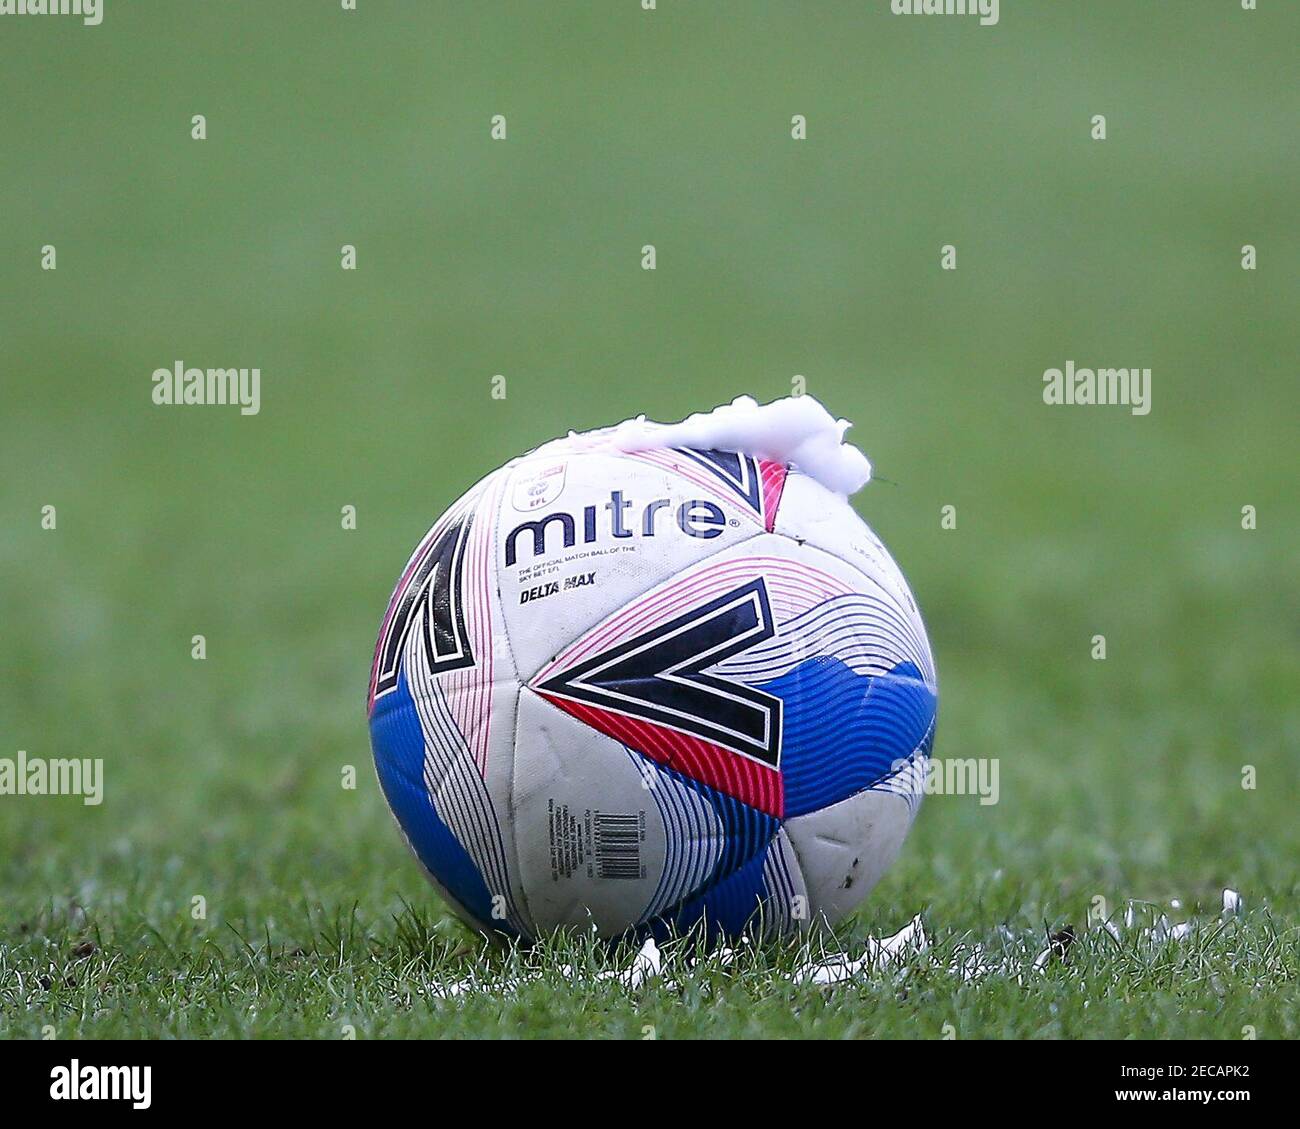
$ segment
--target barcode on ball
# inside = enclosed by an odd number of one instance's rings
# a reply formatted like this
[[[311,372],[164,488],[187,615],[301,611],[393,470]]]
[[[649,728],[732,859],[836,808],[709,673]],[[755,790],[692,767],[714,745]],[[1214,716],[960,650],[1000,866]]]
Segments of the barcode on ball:
[[[606,879],[638,880],[643,876],[640,853],[641,833],[639,816],[635,813],[617,814],[594,812],[593,817],[593,850],[598,878]]]

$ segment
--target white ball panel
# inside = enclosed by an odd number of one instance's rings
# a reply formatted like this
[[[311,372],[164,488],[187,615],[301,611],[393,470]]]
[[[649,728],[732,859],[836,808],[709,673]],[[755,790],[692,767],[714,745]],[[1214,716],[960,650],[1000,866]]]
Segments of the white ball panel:
[[[787,478],[775,525],[776,532],[823,550],[853,568],[869,582],[865,590],[877,589],[907,615],[918,638],[925,643],[924,656],[929,661],[929,645],[916,601],[898,565],[871,528],[861,518],[847,501],[807,476],[792,471]],[[929,682],[934,683],[933,665],[932,661],[922,668]]]
[[[832,925],[856,909],[894,861],[910,828],[913,812],[905,799],[888,791],[864,791],[833,805],[786,821],[783,827],[799,860],[814,918],[822,917]]]
[[[656,894],[666,857],[665,826],[637,763],[620,743],[583,724],[526,689],[521,692],[513,790],[513,808],[520,880],[528,893],[528,911],[541,929],[594,923],[601,935],[618,934],[638,919]]]

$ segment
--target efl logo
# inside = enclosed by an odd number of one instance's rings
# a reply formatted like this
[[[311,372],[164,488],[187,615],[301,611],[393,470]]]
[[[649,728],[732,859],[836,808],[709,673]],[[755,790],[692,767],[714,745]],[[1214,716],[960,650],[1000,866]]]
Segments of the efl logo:
[[[567,464],[561,462],[520,474],[513,487],[512,505],[514,509],[523,512],[530,512],[544,507],[557,500],[564,488]]]

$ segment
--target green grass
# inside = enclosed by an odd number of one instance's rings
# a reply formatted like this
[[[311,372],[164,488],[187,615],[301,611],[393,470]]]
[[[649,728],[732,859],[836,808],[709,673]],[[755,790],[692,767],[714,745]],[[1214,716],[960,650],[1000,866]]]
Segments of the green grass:
[[[99,29],[40,19],[0,27],[0,68],[31,101],[0,116],[5,191],[0,233],[0,756],[103,757],[106,801],[0,796],[0,1034],[89,1036],[464,1035],[841,1035],[1070,1037],[1298,1036],[1300,686],[1295,358],[1300,354],[1294,208],[1300,177],[1293,64],[1300,14],[1276,3],[1247,14],[1233,1],[1004,5],[999,27],[888,16],[887,5],[553,3],[311,4],[112,5]],[[794,373],[855,431],[883,477],[855,501],[901,562],[926,614],[941,680],[940,756],[1000,758],[1001,802],[930,797],[897,863],[841,937],[849,951],[923,913],[933,953],[828,992],[788,982],[798,951],[764,948],[725,971],[708,962],[636,992],[578,973],[604,964],[584,941],[558,941],[526,956],[486,949],[445,914],[401,843],[370,770],[363,701],[374,633],[400,564],[435,516],[479,475],[549,436],[638,414],[673,419],[744,393],[783,396]],[[153,407],[149,373],[176,360],[262,367],[262,414]],[[1045,407],[1040,374],[1067,361],[1153,368],[1152,414]],[[1116,913],[1131,899],[1198,922],[1195,938],[1151,949],[1088,926],[1095,897]],[[430,989],[484,969],[508,976],[512,959],[542,973],[517,989],[439,1002]],[[952,946],[977,942],[1006,957],[998,971],[969,984],[947,972]],[[1072,923],[1080,936],[1067,962],[1028,972],[1046,933]],[[1240,889],[1249,912],[1219,929],[1219,890]],[[1088,140],[1089,115],[1108,114],[1109,140]],[[488,118],[506,113],[510,140],[490,143]],[[790,114],[808,115],[809,141],[789,141]],[[209,141],[189,140],[191,114],[209,115]],[[358,246],[360,270],[338,270],[341,244]],[[1241,244],[1260,247],[1259,270],[1240,270]],[[58,271],[38,270],[42,244],[58,246]],[[939,245],[952,242],[960,269],[939,271]],[[658,246],[658,271],[638,269],[645,242]],[[1107,660],[1089,658],[1092,635],[1107,635]],[[509,378],[504,402],[488,396],[494,373]],[[39,528],[45,504],[58,506],[58,530]],[[358,507],[358,530],[339,528],[345,504]]]
[[[630,949],[610,954],[594,941],[572,936],[551,937],[532,950],[478,947],[427,908],[405,906],[387,920],[369,920],[355,907],[327,912],[310,896],[278,900],[275,918],[249,917],[242,930],[232,923],[202,928],[154,922],[175,918],[146,894],[118,919],[110,936],[66,904],[27,926],[30,936],[0,955],[6,988],[0,1003],[29,1017],[33,1037],[48,1022],[60,1036],[242,1037],[251,1033],[301,1038],[606,1036],[619,1038],[772,1037],[987,1038],[991,1037],[1124,1038],[1151,1033],[1173,1038],[1240,1038],[1252,1027],[1260,1038],[1300,1035],[1293,992],[1300,965],[1294,933],[1263,912],[1221,922],[1210,916],[1180,942],[1152,943],[1133,931],[1116,940],[1099,928],[1083,934],[1061,957],[1035,968],[1046,941],[1031,927],[1003,927],[982,952],[990,971],[969,980],[960,975],[972,938],[946,929],[930,946],[839,986],[819,987],[797,973],[824,950],[789,946],[742,947],[730,960],[681,940],[663,947],[664,972],[636,986],[607,975],[630,964]]]

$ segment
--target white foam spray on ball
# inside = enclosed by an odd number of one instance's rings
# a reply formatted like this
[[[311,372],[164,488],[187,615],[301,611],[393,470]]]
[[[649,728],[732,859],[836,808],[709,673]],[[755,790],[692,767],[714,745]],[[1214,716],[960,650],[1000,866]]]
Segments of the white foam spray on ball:
[[[859,490],[871,479],[872,465],[860,448],[843,441],[851,422],[833,417],[817,399],[805,395],[781,399],[761,405],[750,396],[740,396],[728,404],[704,413],[696,413],[677,423],[658,423],[639,416],[611,427],[578,433],[547,443],[532,454],[554,455],[566,451],[618,450],[628,452],[667,447],[735,451],[792,465],[827,488],[846,498]]]

